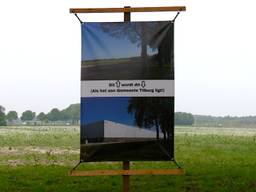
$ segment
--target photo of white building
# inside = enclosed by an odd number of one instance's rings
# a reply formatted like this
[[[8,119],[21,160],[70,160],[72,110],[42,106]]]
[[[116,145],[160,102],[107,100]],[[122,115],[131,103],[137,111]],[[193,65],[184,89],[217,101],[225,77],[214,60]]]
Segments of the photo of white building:
[[[117,142],[139,140],[149,140],[156,139],[156,132],[157,131],[148,129],[127,125],[106,120],[101,120],[103,121],[98,121],[87,125],[86,124],[84,129],[81,129],[81,139],[82,143],[101,142]],[[160,138],[163,138],[163,134],[160,134]]]

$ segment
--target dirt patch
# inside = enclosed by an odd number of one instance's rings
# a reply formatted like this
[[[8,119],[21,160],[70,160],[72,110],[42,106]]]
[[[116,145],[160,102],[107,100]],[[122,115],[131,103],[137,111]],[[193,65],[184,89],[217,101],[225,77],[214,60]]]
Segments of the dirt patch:
[[[17,166],[22,165],[25,163],[19,160],[9,160],[8,159],[7,164],[11,166]]]
[[[33,147],[25,147],[24,150],[28,152],[38,153],[43,154],[49,154],[49,153],[54,155],[71,154],[79,154],[80,150],[79,149],[75,150],[73,149],[69,149],[53,148],[49,148]]]

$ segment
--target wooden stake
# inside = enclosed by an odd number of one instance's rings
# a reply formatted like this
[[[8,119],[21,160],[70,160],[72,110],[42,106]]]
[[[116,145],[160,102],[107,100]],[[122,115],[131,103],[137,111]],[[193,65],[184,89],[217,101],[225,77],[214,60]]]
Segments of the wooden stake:
[[[127,13],[125,10],[124,15],[124,21],[126,22],[130,22],[131,18],[131,12],[128,11]],[[130,6],[126,6],[123,8],[132,8]]]
[[[123,175],[123,192],[129,192],[130,183],[129,178],[131,176],[127,175]],[[123,170],[129,170],[130,168],[130,162],[128,161],[123,161]]]
[[[131,176],[127,175],[123,175],[123,192],[129,192],[129,188],[130,184],[129,181],[130,183],[129,178]],[[130,22],[131,16],[129,15],[131,15],[130,11],[125,11],[124,14],[124,21],[126,22]],[[123,170],[129,170],[130,168],[130,162],[128,161],[123,161]],[[126,6],[123,8],[127,9],[131,7],[130,6]]]

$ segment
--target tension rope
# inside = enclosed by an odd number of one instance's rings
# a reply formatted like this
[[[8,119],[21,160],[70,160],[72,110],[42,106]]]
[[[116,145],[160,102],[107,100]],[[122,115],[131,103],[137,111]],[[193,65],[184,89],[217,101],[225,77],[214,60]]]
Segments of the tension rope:
[[[180,13],[181,12],[177,12],[177,13],[173,19],[170,21],[174,23]],[[74,14],[80,23],[83,24],[84,23],[79,17],[76,12],[75,14],[74,12]]]

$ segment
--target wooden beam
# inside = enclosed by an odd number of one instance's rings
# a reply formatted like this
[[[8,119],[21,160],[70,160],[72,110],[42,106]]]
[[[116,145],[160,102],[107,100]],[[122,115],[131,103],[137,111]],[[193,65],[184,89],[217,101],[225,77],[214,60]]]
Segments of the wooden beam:
[[[72,8],[70,9],[70,13],[110,13],[127,12],[154,12],[171,11],[186,11],[186,7],[184,6],[172,6],[170,7],[142,7],[118,8]]]
[[[130,182],[129,177],[131,176],[127,175],[123,175],[123,192],[128,192],[130,191],[129,187],[130,189]],[[128,161],[123,161],[123,170],[130,170],[130,162]]]
[[[70,172],[70,176],[108,176],[127,175],[181,175],[185,174],[185,171],[182,169],[177,168],[179,169],[151,169],[133,170],[96,170],[90,171],[74,170]]]

